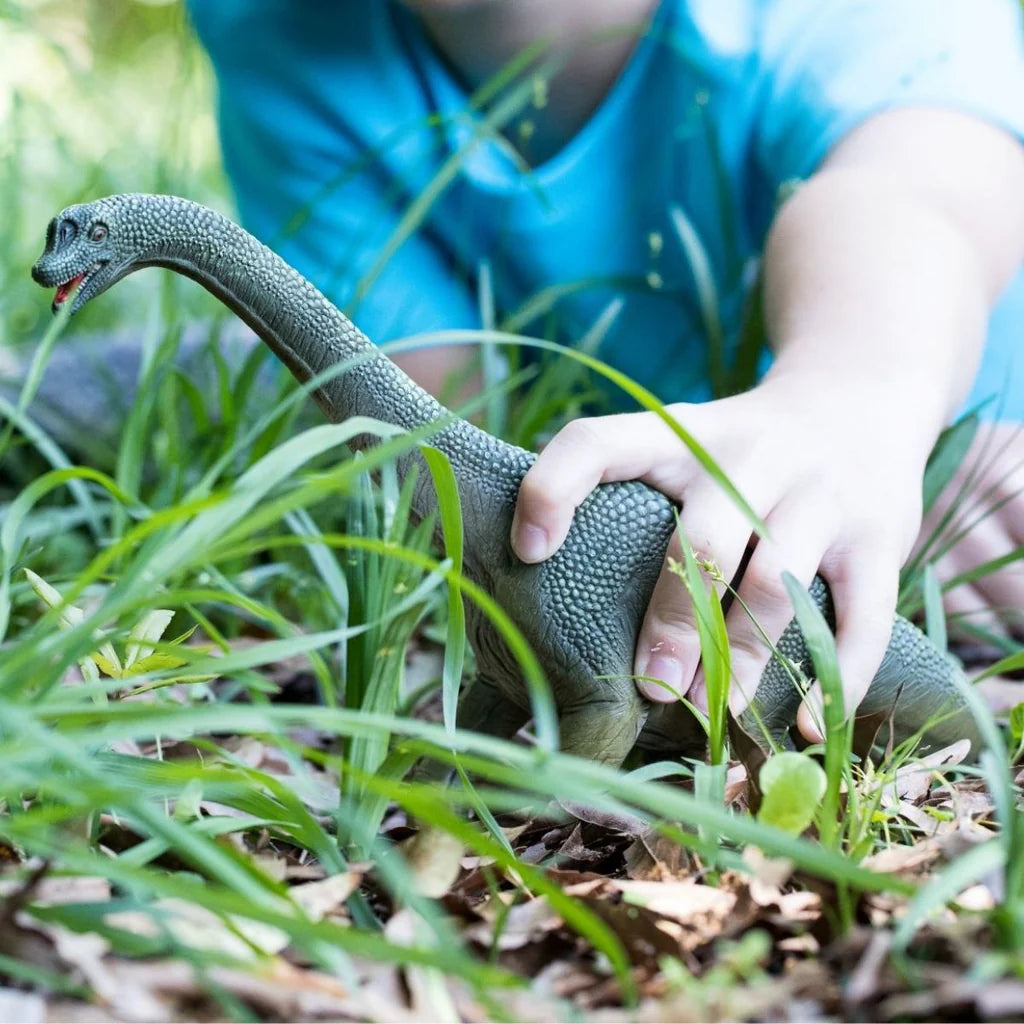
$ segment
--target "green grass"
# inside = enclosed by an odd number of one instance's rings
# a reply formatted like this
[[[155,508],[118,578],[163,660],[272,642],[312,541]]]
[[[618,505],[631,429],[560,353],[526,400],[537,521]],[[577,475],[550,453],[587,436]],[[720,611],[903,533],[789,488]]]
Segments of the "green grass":
[[[399,809],[492,861],[519,896],[542,893],[589,947],[604,956],[628,1001],[635,991],[629,952],[598,912],[564,894],[542,868],[517,860],[496,819],[513,808],[541,810],[554,798],[635,816],[690,850],[712,871],[745,870],[741,854],[751,844],[836,887],[836,931],[850,926],[860,893],[883,891],[913,897],[895,943],[912,963],[916,927],[972,880],[998,871],[1007,896],[991,917],[1006,964],[1024,951],[1024,825],[1003,732],[973,691],[968,695],[990,742],[979,768],[995,799],[1001,831],[921,887],[862,867],[863,857],[897,838],[913,838],[879,814],[880,788],[912,754],[906,747],[881,764],[857,764],[841,719],[835,647],[817,611],[797,588],[792,592],[826,695],[825,790],[811,830],[792,830],[723,807],[729,660],[720,605],[690,552],[681,570],[700,606],[714,768],[669,763],[619,771],[558,754],[554,708],[540,664],[502,609],[463,576],[458,496],[443,456],[423,447],[439,500],[444,555],[431,546],[435,523],[410,520],[410,483],[397,480],[394,456],[430,439],[365,419],[327,427],[310,415],[303,391],[272,371],[269,400],[262,351],[233,367],[218,356],[220,311],[196,288],[165,274],[147,274],[92,305],[78,326],[106,330],[128,324],[149,340],[137,397],[108,457],[82,466],[32,419],[33,376],[17,402],[0,404],[0,835],[24,861],[6,870],[24,878],[41,861],[57,874],[102,876],[115,884],[116,910],[136,909],[160,922],[168,896],[195,900],[216,913],[273,924],[310,963],[347,980],[361,957],[421,966],[466,979],[495,1017],[502,1015],[499,991],[522,980],[469,949],[379,828],[388,810]],[[119,189],[176,191],[225,206],[208,118],[188,129],[182,109],[209,109],[209,79],[181,24],[179,7],[129,4],[125,15],[93,13],[103,60],[95,70],[127,97],[108,138],[129,138],[133,63],[148,53],[152,76],[176,89],[146,88],[166,98],[145,137],[98,146],[98,110],[83,101],[85,124],[70,125],[59,103],[25,79],[11,96],[0,151],[0,195],[21,197],[0,247],[0,344],[35,343],[40,371],[67,325],[47,321],[47,299],[26,277],[50,215],[68,201]],[[601,373],[642,406],[666,415],[652,394],[594,360],[591,350],[617,312],[611,305],[570,357],[539,328],[559,296],[544,292],[501,321],[484,289],[485,332],[447,334],[507,354],[514,384],[519,348],[533,345],[546,355],[526,397],[513,393],[488,410],[492,426],[524,444],[583,409]],[[411,909],[423,928],[410,946],[384,935],[381,909],[362,892],[350,899],[351,926],[311,920],[286,889],[226,837],[261,833],[339,873],[353,860],[373,859],[386,898]],[[465,732],[453,722],[458,685],[472,660],[463,632],[466,601],[490,617],[521,665],[534,710],[532,747]],[[28,916],[103,935],[124,956],[174,955],[200,968],[209,957],[162,927],[146,938],[115,926],[103,904],[52,905],[28,898]],[[165,637],[196,629],[192,644],[153,643],[155,652],[185,661],[124,678],[76,669],[108,644],[121,652],[156,608],[174,611]],[[86,82],[56,30],[56,5],[0,4],[0,22],[44,54],[64,93]],[[209,318],[208,380],[189,380],[173,363],[184,322]],[[907,569],[903,601],[926,610],[930,634],[943,636],[934,579],[924,558]],[[692,227],[676,218],[700,285],[704,329],[722,344],[710,271]],[[274,703],[270,672],[286,660],[309,675],[318,691],[317,705]],[[287,781],[236,756],[224,738],[243,735],[277,745],[293,773]],[[444,647],[439,675],[414,694],[403,678],[409,645]],[[934,496],[966,444],[970,423],[950,431],[930,467],[925,493]],[[32,569],[84,612],[78,622],[40,603],[23,570]],[[0,974],[54,992],[66,984],[29,962],[5,957]],[[139,840],[125,850],[104,852],[99,842],[103,814],[127,825]],[[456,163],[409,210],[391,247],[416,226]],[[421,757],[455,769],[451,786],[421,781],[413,769]],[[441,723],[420,720],[409,708],[426,691],[440,692]],[[528,93],[524,86],[493,108],[488,127],[496,130]],[[345,441],[369,431],[382,439],[372,451],[353,459]],[[719,472],[694,438],[667,421],[713,474]],[[188,738],[196,745],[188,757],[163,750]],[[499,386],[503,369],[491,361],[490,382]],[[696,772],[693,793],[675,782]],[[320,770],[338,786],[325,796]],[[204,801],[226,811],[199,813]],[[1021,667],[1019,651],[1003,667]]]

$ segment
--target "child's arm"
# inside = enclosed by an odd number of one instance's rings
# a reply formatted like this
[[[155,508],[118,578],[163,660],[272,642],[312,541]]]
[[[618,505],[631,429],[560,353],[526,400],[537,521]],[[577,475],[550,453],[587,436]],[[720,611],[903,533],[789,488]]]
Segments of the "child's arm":
[[[836,147],[817,173],[781,208],[769,236],[764,266],[767,327],[778,357],[766,379],[750,393],[703,405],[675,405],[671,411],[707,448],[769,526],[771,539],[758,541],[738,591],[773,643],[793,615],[779,576],[787,568],[806,584],[819,571],[831,585],[838,614],[838,649],[849,711],[860,701],[880,661],[891,629],[900,567],[918,534],[923,466],[936,437],[969,389],[983,342],[988,308],[1024,257],[1024,152],[1016,139],[978,120],[938,110],[906,109],[872,117]],[[575,509],[597,483],[640,477],[682,504],[681,524],[697,553],[714,558],[726,579],[733,578],[751,538],[750,525],[652,413],[578,420],[556,435],[523,482],[513,532],[515,548],[526,561],[541,561],[561,545]],[[663,570],[641,631],[636,654],[636,673],[660,678],[678,692],[702,699],[692,607],[678,578]],[[752,696],[768,653],[758,630],[736,604],[728,615],[735,673],[733,707],[737,711]],[[809,739],[819,735],[806,706],[799,725]],[[663,689],[641,686],[654,699],[672,699]]]

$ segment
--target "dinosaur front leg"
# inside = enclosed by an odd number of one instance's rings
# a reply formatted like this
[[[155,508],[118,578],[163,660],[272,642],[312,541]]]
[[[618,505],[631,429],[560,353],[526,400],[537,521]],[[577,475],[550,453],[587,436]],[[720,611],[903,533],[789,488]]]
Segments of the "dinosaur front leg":
[[[528,712],[506,697],[497,686],[485,677],[479,677],[463,695],[459,703],[457,718],[459,728],[483,733],[500,738],[509,739],[514,736],[530,717]]]
[[[559,706],[560,745],[562,752],[618,767],[632,750],[645,723],[647,714],[646,706],[629,682],[629,692],[608,692],[596,684],[591,692],[573,704]]]
[[[461,696],[457,712],[457,724],[460,729],[481,733],[503,739],[511,739],[529,719],[529,713],[507,698],[491,681],[484,677],[478,677]],[[453,774],[450,764],[425,757],[420,759],[413,772],[413,778],[418,782],[448,782]]]

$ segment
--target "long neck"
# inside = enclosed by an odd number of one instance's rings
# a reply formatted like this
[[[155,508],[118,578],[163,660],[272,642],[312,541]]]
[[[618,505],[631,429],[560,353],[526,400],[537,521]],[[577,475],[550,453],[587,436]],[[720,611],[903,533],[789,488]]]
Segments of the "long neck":
[[[163,266],[196,280],[246,322],[302,383],[344,362],[353,365],[317,386],[313,396],[330,420],[337,423],[355,415],[374,417],[409,430],[445,422],[428,440],[451,460],[464,504],[473,507],[472,517],[493,527],[496,520],[511,514],[509,488],[513,493],[531,458],[526,453],[457,418],[386,358],[318,289],[282,259],[247,232],[215,212],[189,201],[167,196],[131,197],[146,208],[139,219],[151,229],[139,265]],[[432,487],[426,482],[417,487],[413,505],[420,516],[428,514],[435,506]],[[399,460],[403,471],[420,460],[414,456]]]

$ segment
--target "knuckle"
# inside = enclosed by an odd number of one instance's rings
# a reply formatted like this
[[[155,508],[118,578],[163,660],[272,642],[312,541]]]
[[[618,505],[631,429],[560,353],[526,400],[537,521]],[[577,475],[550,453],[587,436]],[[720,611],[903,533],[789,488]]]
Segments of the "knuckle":
[[[877,536],[861,544],[853,540],[833,547],[822,560],[822,573],[834,591],[845,592],[859,601],[862,594],[867,601],[881,597],[887,599],[897,591],[901,560],[897,552],[899,547],[888,538],[880,540]]]
[[[574,450],[590,448],[600,448],[608,442],[608,418],[595,417],[593,418],[579,418],[571,421],[561,428],[550,443],[549,448],[555,445],[567,447]]]
[[[717,560],[716,553],[723,547],[716,525],[701,518],[686,516],[686,502],[684,508],[680,523],[680,529],[676,530],[673,536],[678,542],[679,557],[683,554],[683,542],[687,545],[699,559]],[[698,507],[699,496],[690,496],[688,500],[693,507]]]
[[[887,603],[865,610],[861,617],[859,627],[865,639],[865,646],[874,651],[883,652],[893,631],[895,608]]]
[[[559,494],[556,481],[545,474],[527,474],[520,487],[518,498],[519,507],[533,516],[540,515],[546,517],[557,514],[564,502],[564,494]]]
[[[734,668],[740,671],[744,671],[754,664],[767,663],[771,649],[759,631],[752,628],[737,628],[730,633],[729,642],[730,653]]]
[[[886,648],[894,626],[895,604],[884,600],[880,601],[874,600],[857,605],[847,602],[846,607],[837,607],[839,647],[847,651],[850,658],[859,662],[880,659]]]
[[[687,641],[695,636],[695,619],[693,605],[685,588],[680,580],[673,575],[666,578],[664,574],[655,589],[646,616],[644,628],[645,634],[652,637],[661,637],[676,642]]]
[[[752,608],[761,612],[774,611],[781,606],[785,607],[788,618],[792,616],[792,609],[782,576],[783,570],[780,564],[774,563],[770,566],[751,565],[745,574],[740,586],[740,593],[746,603]]]

